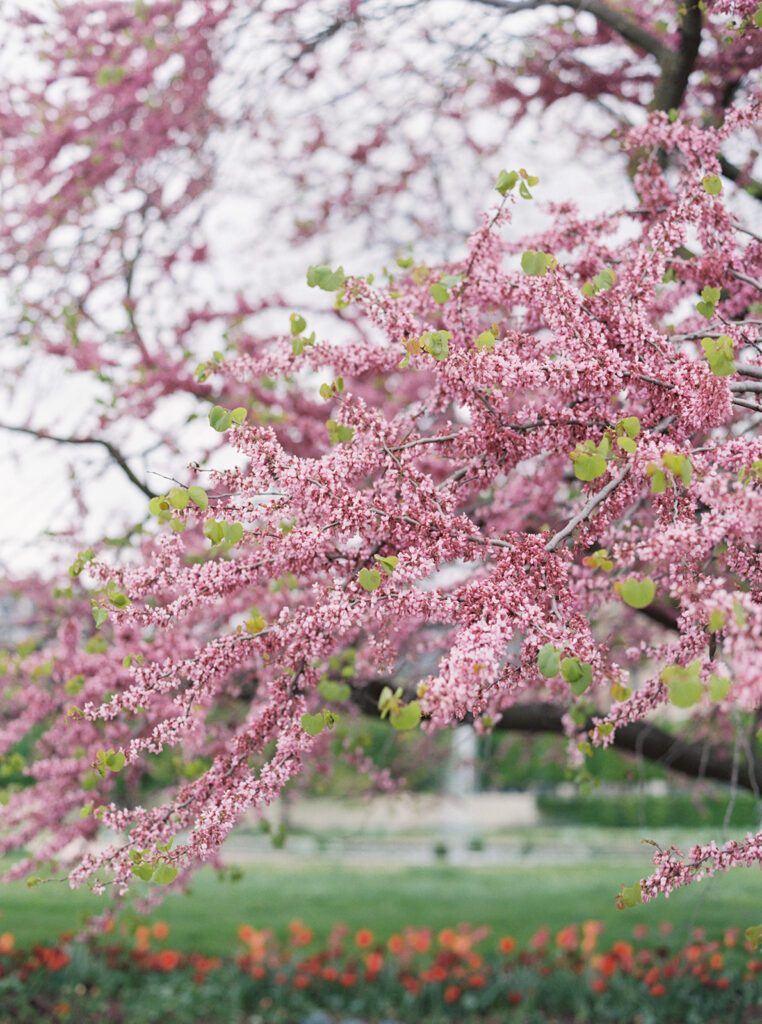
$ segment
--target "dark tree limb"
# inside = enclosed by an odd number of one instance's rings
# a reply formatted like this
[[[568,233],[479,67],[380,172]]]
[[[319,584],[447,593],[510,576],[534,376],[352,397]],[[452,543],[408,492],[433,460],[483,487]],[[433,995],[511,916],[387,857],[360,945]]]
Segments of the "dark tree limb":
[[[124,473],[133,485],[143,492],[149,499],[155,497],[156,493],[145,483],[138,478],[130,467],[125,457],[115,445],[105,439],[95,438],[62,437],[42,431],[29,428],[0,423],[0,429],[23,434],[43,440],[47,440],[59,444],[84,445],[99,445],[106,450],[113,461]]]
[[[762,792],[762,767],[756,759],[750,764],[748,760],[737,765],[737,779],[734,778],[733,758],[720,748],[706,741],[689,741],[673,735],[655,724],[640,721],[623,726],[616,731],[613,744],[615,749],[632,753],[696,780],[709,779],[728,784],[735,781],[738,786],[756,793]],[[545,733],[564,734],[563,717],[568,709],[553,704],[536,702],[516,704],[504,710],[495,730],[529,733]],[[384,685],[395,685],[394,679],[371,680],[364,688],[353,691],[353,700],[362,711],[372,716],[378,716],[378,698]],[[586,722],[585,729],[593,729],[593,715]]]
[[[579,12],[583,11],[593,14],[597,20],[611,28],[623,39],[635,47],[653,55],[662,64],[673,55],[673,51],[657,36],[642,27],[619,10],[609,6],[599,0],[476,0],[476,2],[501,10],[508,14],[537,9],[545,6],[568,7]]]
[[[722,174],[734,182],[738,182],[740,188],[756,199],[762,201],[762,182],[755,179],[751,178],[741,169],[720,154],[719,159]]]
[[[662,75],[655,91],[652,103],[653,109],[667,111],[680,108],[684,97],[689,77],[695,66],[701,40],[703,21],[700,0],[690,0],[679,23],[680,44],[676,52],[667,47],[667,53],[659,59]]]

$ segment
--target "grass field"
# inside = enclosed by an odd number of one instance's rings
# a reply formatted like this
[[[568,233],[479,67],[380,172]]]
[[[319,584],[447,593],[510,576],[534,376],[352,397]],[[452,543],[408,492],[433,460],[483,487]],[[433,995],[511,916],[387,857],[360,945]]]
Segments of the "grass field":
[[[608,937],[630,937],[634,924],[645,923],[654,929],[663,919],[673,922],[675,939],[688,939],[691,927],[704,927],[712,936],[733,925],[743,928],[761,921],[759,873],[741,869],[656,902],[624,912],[617,911],[613,900],[622,882],[633,883],[642,873],[643,862],[465,868],[446,865],[367,868],[340,861],[249,866],[239,882],[221,881],[207,868],[195,877],[190,894],[172,893],[149,920],[165,920],[171,927],[169,946],[210,955],[231,953],[237,947],[236,930],[241,923],[285,934],[289,921],[298,918],[323,938],[339,920],[354,930],[366,925],[383,939],[408,925],[438,929],[464,922],[489,925],[495,937],[510,934],[522,943],[542,924],[554,929],[592,918],[605,921]],[[103,902],[85,892],[74,892],[55,882],[29,889],[21,882],[0,888],[0,930],[14,933],[18,945],[52,940],[62,931],[76,928],[84,915],[99,910]]]

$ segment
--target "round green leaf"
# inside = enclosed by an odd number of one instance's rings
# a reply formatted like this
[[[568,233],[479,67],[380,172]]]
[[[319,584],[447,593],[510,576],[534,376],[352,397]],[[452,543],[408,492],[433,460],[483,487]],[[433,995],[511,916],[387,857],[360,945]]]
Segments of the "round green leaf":
[[[654,582],[649,578],[641,580],[630,578],[614,585],[615,591],[628,606],[638,609],[646,608],[654,599],[656,590]]]
[[[208,508],[209,501],[206,493],[200,486],[193,485],[188,488],[187,492],[189,497],[197,507],[204,511]]]
[[[380,585],[381,576],[379,571],[375,569],[370,570],[365,568],[360,570],[358,577],[358,582],[362,588],[369,592],[375,591]]]
[[[223,524],[212,519],[206,521],[203,528],[204,535],[210,540],[212,544],[216,544],[222,541],[224,534]]]
[[[316,736],[321,733],[325,725],[325,719],[322,711],[315,714],[306,713],[302,715],[301,720],[302,727],[307,734],[311,736]]]
[[[710,675],[708,687],[710,699],[715,702],[719,702],[725,699],[730,689],[731,684],[730,679],[726,677],[721,677],[713,674]]]
[[[174,881],[178,873],[178,869],[161,861],[153,873],[153,881],[158,884],[163,885],[167,885]]]
[[[560,670],[560,658],[559,653],[551,642],[542,647],[538,653],[537,663],[538,671],[547,678],[552,678],[556,676]]]
[[[408,731],[414,729],[418,724],[421,718],[421,708],[418,701],[411,701],[408,705],[401,707],[397,713],[391,715],[390,720],[394,729],[400,731]]]
[[[560,664],[562,674],[565,680],[573,684],[582,677],[582,671],[580,662],[577,657],[563,658]]]
[[[188,507],[189,501],[188,491],[180,488],[173,488],[168,493],[167,498],[172,507],[179,510],[182,510]]]
[[[606,472],[607,466],[606,460],[604,456],[598,452],[581,452],[574,458],[574,472],[577,479],[586,482],[592,481]]]
[[[300,315],[295,313],[290,315],[290,326],[291,334],[294,336],[301,334],[305,329],[307,325],[306,320]]]
[[[237,522],[233,523],[224,522],[223,525],[223,532],[225,541],[230,544],[234,545],[240,542],[243,536],[243,529],[242,524]]]
[[[209,413],[209,422],[211,427],[218,432],[224,432],[233,424],[233,417],[229,411],[220,406],[214,406]]]
[[[700,673],[701,663],[697,658],[686,667],[675,664],[666,667],[661,673],[661,679],[668,686],[670,702],[677,707],[686,708],[693,706],[701,699],[703,691],[700,679]]]
[[[705,175],[702,180],[702,184],[705,191],[709,194],[715,196],[720,194],[722,190],[722,182],[720,177],[715,174]]]

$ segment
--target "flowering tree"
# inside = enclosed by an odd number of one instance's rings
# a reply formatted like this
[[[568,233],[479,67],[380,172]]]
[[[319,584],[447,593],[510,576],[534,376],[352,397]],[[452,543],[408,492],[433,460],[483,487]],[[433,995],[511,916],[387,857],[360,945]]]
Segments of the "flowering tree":
[[[580,773],[597,748],[613,744],[758,791],[762,777],[755,746],[760,698],[762,443],[760,439],[762,238],[752,227],[762,191],[753,176],[759,133],[760,14],[755,3],[643,4],[628,14],[594,1],[563,4],[573,15],[542,24],[511,72],[449,21],[447,73],[400,67],[426,86],[416,115],[431,113],[446,94],[460,138],[484,158],[477,114],[490,104],[505,104],[515,119],[566,98],[619,119],[616,160],[633,189],[606,214],[583,215],[566,196],[545,202],[546,222],[528,232],[521,225],[544,187],[535,173],[496,165],[495,201],[457,258],[441,261],[406,253],[374,279],[322,261],[308,267],[314,307],[215,291],[204,203],[225,134],[255,129],[271,170],[323,212],[294,228],[303,241],[360,212],[369,230],[392,222],[440,170],[452,187],[463,169],[439,159],[440,130],[415,134],[406,172],[394,164],[414,112],[390,113],[398,99],[371,92],[376,132],[367,144],[341,130],[333,103],[290,135],[273,113],[214,93],[231,30],[269,30],[261,81],[319,88],[323,53],[349,78],[374,50],[386,5],[349,3],[314,16],[315,4],[276,10],[229,3],[100,3],[66,5],[46,22],[22,17],[19,27],[42,48],[42,71],[9,86],[2,98],[5,195],[3,258],[21,311],[16,380],[50,359],[92,379],[94,403],[71,433],[55,429],[37,403],[17,430],[62,445],[99,446],[148,502],[150,519],[112,545],[80,550],[67,587],[15,582],[32,599],[37,629],[5,657],[1,742],[5,777],[24,776],[6,789],[1,850],[34,846],[10,876],[28,875],[34,864],[75,857],[70,882],[123,892],[134,876],[165,885],[211,858],[247,809],[264,807],[322,750],[338,717],[358,707],[387,718],[394,729],[440,729],[469,718],[480,729],[563,730]],[[762,835],[725,845],[656,852],[654,874],[619,895],[624,906],[669,891],[712,871],[758,860]],[[167,448],[173,478],[160,491],[149,484],[125,444]],[[138,803],[138,784],[162,760],[173,765],[176,780],[154,806]],[[463,15],[501,25],[540,2],[463,4]],[[674,708],[690,739],[659,727],[652,717]],[[84,855],[71,842],[101,831],[112,838]],[[406,222],[431,246],[433,224],[417,214]],[[602,127],[579,116],[588,143]],[[232,450],[234,468],[212,468]]]

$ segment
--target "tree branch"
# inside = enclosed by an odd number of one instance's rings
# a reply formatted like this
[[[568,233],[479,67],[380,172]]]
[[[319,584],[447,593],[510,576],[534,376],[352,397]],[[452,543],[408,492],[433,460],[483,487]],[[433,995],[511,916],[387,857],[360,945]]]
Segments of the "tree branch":
[[[588,12],[594,15],[597,20],[611,28],[626,41],[634,46],[651,54],[662,64],[674,53],[657,37],[627,17],[620,11],[612,8],[597,0],[473,0],[484,5],[499,9],[508,14],[537,9],[544,6],[569,7],[579,12]]]
[[[695,779],[708,778],[730,784],[734,774],[733,758],[702,741],[685,741],[650,723],[640,721],[616,729],[613,746],[624,751],[642,754],[645,758]],[[503,730],[564,733],[562,717],[566,710],[550,704],[518,704],[506,710],[496,728]],[[750,791],[762,787],[762,771],[757,763],[751,766],[747,763],[737,765],[738,775],[737,784]],[[592,715],[586,724],[587,728],[593,728]]]
[[[673,735],[654,724],[640,721],[623,726],[615,731],[613,748],[630,753],[641,755],[648,760],[694,779],[712,779],[729,785],[735,776],[733,758],[720,749],[701,740],[687,741]],[[568,709],[548,703],[537,702],[516,704],[500,712],[502,717],[495,727],[498,731],[565,734],[563,717]],[[394,679],[373,679],[362,689],[353,690],[353,700],[363,712],[372,716],[378,716],[378,699],[384,685],[394,685]],[[762,791],[762,764],[747,762],[737,764],[737,785],[753,792]],[[594,712],[585,724],[585,729],[593,729],[593,717],[603,717],[603,712]]]
[[[152,490],[134,474],[125,457],[117,447],[107,440],[96,438],[90,438],[62,437],[29,428],[0,423],[0,429],[23,434],[39,439],[48,440],[58,444],[87,445],[99,445],[105,449],[113,461],[120,467],[132,484],[142,491],[149,498],[156,497],[156,493]]]
[[[700,0],[690,0],[679,22],[680,46],[675,52],[666,46],[664,55],[659,58],[662,75],[653,97],[652,108],[664,111],[680,108],[683,100],[689,77],[695,66],[701,40],[703,21]]]

